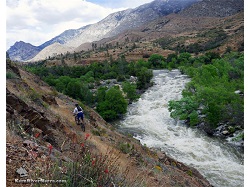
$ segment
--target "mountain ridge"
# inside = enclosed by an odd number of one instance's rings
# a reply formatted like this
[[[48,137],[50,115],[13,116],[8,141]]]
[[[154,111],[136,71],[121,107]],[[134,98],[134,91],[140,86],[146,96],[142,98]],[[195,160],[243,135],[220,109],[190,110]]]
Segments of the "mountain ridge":
[[[77,47],[83,43],[96,41],[105,38],[113,36],[117,34],[126,30],[134,28],[151,21],[162,16],[173,12],[177,12],[189,6],[193,3],[200,0],[191,0],[187,1],[179,0],[178,1],[172,0],[155,0],[155,1],[140,6],[134,9],[129,9],[110,14],[105,18],[95,24],[85,26],[75,30],[68,30],[69,35],[64,39],[63,39],[66,34],[66,31],[41,45],[34,49],[42,51],[41,50],[50,45],[54,42],[57,42],[69,47]],[[19,54],[19,58],[16,58],[17,54],[17,49],[14,54],[12,49],[16,47],[12,45],[8,51],[9,55],[12,60],[19,60],[26,61],[32,58],[27,57],[21,59],[22,55]],[[52,54],[48,54],[47,57],[50,56],[55,53],[60,54],[60,51],[51,51]],[[20,49],[20,53],[25,52],[25,49]],[[38,57],[38,59],[44,58],[45,60],[45,56]],[[37,54],[35,50],[32,57]],[[122,15],[126,15],[125,17]],[[71,36],[75,34],[75,36]]]
[[[113,13],[96,23],[91,25],[84,26],[78,29],[70,29],[57,36],[37,47],[30,44],[20,46],[15,44],[7,51],[12,60],[33,62],[34,61],[43,60],[47,58],[62,54],[69,53],[86,49],[91,50],[91,43],[101,43],[97,42],[111,38],[127,31],[142,27],[146,29],[147,25],[162,17],[172,14],[180,15],[191,19],[196,17],[201,19],[210,18],[216,19],[230,16],[238,13],[244,11],[244,1],[229,0],[229,1],[224,0],[220,1],[210,0],[198,0],[184,1],[187,3],[180,5],[183,0],[176,1],[160,0],[156,0],[152,2],[145,4],[133,9],[129,9]],[[52,44],[57,42],[62,45],[53,48]],[[172,25],[172,26],[177,28],[171,30],[177,30],[178,25]]]

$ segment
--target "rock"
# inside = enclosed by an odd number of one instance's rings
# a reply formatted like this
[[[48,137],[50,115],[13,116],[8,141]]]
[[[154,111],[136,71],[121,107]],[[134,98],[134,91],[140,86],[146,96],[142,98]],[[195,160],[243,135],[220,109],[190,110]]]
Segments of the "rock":
[[[69,158],[65,156],[63,156],[60,158],[64,161],[68,162],[72,162],[74,161]]]
[[[18,168],[16,172],[21,176],[19,177],[27,177],[28,176],[27,173],[28,173],[24,168],[20,167],[19,170]]]
[[[230,134],[229,131],[226,130],[221,132],[223,133],[221,134],[225,135],[225,136]]]
[[[50,95],[43,95],[42,98],[42,100],[46,102],[51,105],[58,105],[56,99],[55,101],[55,97]]]
[[[207,133],[208,135],[213,136],[213,135],[215,132],[215,130],[213,129],[208,125],[203,122],[199,124],[198,125],[197,127]]]
[[[236,94],[240,94],[242,92],[240,90],[236,90],[234,93]]]
[[[37,149],[38,145],[36,143],[29,140],[25,140],[23,143],[24,146],[28,146],[33,149]]]
[[[165,153],[166,152],[161,151],[157,151],[157,155],[159,160],[164,160],[166,156]]]

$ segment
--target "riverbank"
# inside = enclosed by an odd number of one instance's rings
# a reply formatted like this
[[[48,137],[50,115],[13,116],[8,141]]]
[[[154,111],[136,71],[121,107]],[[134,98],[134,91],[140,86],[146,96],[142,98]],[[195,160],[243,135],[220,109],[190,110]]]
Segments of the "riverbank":
[[[176,70],[172,71],[164,70],[155,70],[153,81],[156,83],[146,91],[137,102],[132,103],[128,108],[128,112],[120,122],[119,127],[119,131],[123,131],[133,135],[133,137],[140,141],[141,144],[151,148],[160,150],[170,157],[196,169],[213,185],[217,187],[229,187],[242,186],[244,180],[243,154],[238,151],[234,148],[214,136],[209,136],[197,128],[190,128],[181,121],[172,119],[168,110],[168,101],[181,99],[181,93],[189,79]]]

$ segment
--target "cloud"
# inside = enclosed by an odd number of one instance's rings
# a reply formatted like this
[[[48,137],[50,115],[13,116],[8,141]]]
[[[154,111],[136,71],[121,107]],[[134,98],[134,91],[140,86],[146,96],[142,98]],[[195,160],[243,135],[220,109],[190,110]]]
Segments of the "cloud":
[[[7,49],[17,41],[22,41],[30,43],[34,45],[40,45],[46,41],[60,34],[65,30],[70,29],[76,29],[86,25],[95,23],[99,21],[113,12],[118,11],[122,9],[109,8],[105,8],[99,5],[89,2],[81,0],[52,0],[7,0],[6,3],[6,44]]]
[[[115,0],[86,0],[86,1],[101,5],[102,6],[112,8],[134,8],[143,4],[148,3],[154,1],[152,0],[125,0],[121,1]]]

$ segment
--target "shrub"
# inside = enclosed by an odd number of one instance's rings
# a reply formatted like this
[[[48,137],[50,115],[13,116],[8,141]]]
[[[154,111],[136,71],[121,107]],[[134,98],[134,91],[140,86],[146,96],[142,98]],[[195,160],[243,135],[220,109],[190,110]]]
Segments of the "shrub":
[[[119,150],[120,150],[125,154],[127,154],[131,152],[134,148],[134,147],[130,145],[130,144],[126,142],[127,143],[119,143],[118,146]]]
[[[6,72],[6,78],[9,79],[13,79],[17,78],[17,75],[15,73],[11,72]]]
[[[84,149],[84,144],[82,144],[82,150],[83,156],[76,161],[67,163],[60,164],[60,166],[56,163],[51,169],[53,173],[52,177],[56,179],[66,180],[66,186],[70,187],[81,186],[89,187],[108,186],[112,186],[116,185],[124,187],[127,186],[132,186],[132,184],[126,180],[126,176],[129,170],[126,167],[121,175],[119,171],[119,164],[118,160],[120,156],[115,155],[113,150],[108,150],[104,155],[100,154],[95,154],[91,152],[87,149]]]

